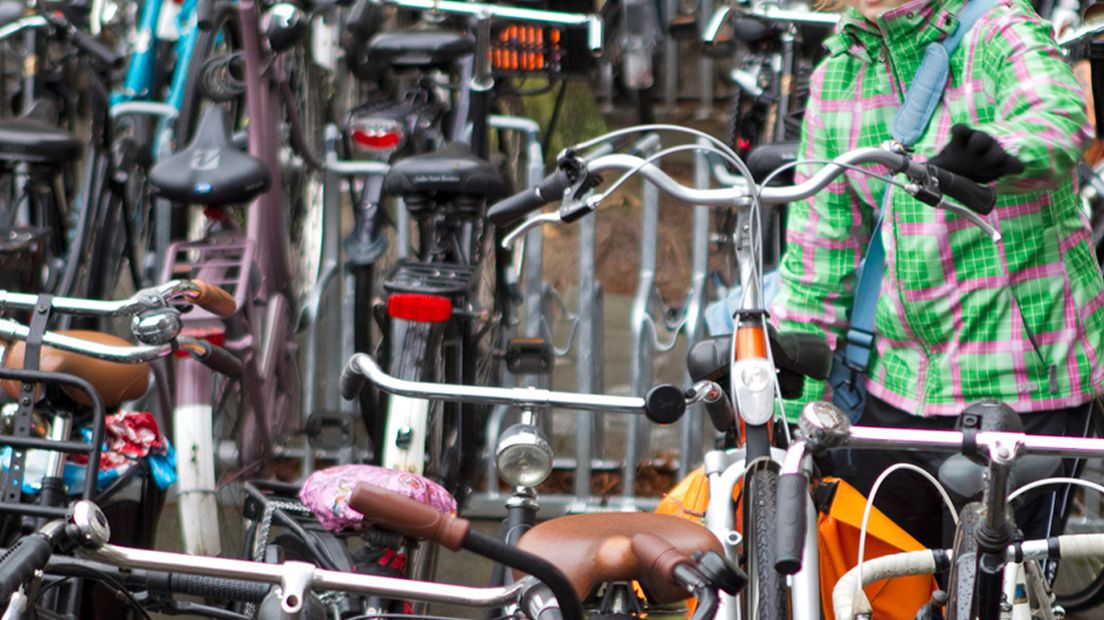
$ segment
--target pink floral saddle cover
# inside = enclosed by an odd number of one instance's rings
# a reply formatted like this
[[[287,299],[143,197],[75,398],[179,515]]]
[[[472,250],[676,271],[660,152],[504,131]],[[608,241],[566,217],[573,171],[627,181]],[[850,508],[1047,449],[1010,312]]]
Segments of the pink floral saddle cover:
[[[299,496],[304,505],[308,507],[326,530],[358,529],[364,526],[363,515],[349,506],[349,499],[359,483],[368,483],[426,504],[443,513],[452,514],[458,509],[455,500],[442,486],[419,475],[371,465],[341,465],[318,471],[311,475],[302,486]]]

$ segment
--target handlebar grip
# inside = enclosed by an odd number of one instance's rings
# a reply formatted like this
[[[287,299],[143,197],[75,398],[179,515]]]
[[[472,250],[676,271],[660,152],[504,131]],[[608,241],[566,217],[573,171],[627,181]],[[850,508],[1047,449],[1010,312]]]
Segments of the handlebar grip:
[[[208,31],[214,26],[215,10],[215,0],[197,0],[195,11],[198,28],[203,31]]]
[[[707,400],[703,401],[708,415],[713,425],[718,432],[725,432],[732,428],[736,420],[736,414],[734,409],[726,394],[722,393],[720,397],[713,401]]]
[[[35,572],[45,568],[52,554],[53,546],[49,538],[40,532],[36,532],[17,540],[0,558],[0,606],[6,606],[12,594],[22,585],[32,578]]]
[[[170,573],[168,577],[165,590],[172,593],[193,595],[215,600],[258,603],[264,600],[272,586],[266,583],[175,573]]]
[[[233,296],[222,288],[194,279],[191,283],[197,288],[188,294],[189,300],[196,305],[211,313],[224,318],[233,316],[237,309],[236,301]]]
[[[664,425],[671,424],[679,420],[686,411],[686,398],[682,390],[670,384],[661,384],[650,389],[646,394],[644,400],[644,412],[647,418],[653,422]]]
[[[368,378],[355,369],[353,363],[353,359],[350,359],[343,370],[339,382],[340,393],[345,400],[352,400],[356,398],[364,388]]]
[[[69,31],[69,38],[75,47],[101,64],[108,67],[116,69],[121,67],[125,61],[125,57],[117,53],[85,31],[72,27]]]
[[[927,169],[938,181],[942,193],[955,199],[971,210],[981,215],[986,215],[992,211],[996,201],[996,193],[994,189],[986,185],[982,185],[943,169],[929,164]]]
[[[642,576],[645,582],[655,587],[662,585],[677,588],[681,587],[673,574],[677,566],[691,563],[690,558],[666,541],[652,534],[643,533],[632,536],[630,542],[632,551],[636,559],[638,568],[638,574]]]
[[[442,513],[430,506],[370,484],[361,483],[355,489],[349,501],[349,506],[361,513],[366,521],[407,536],[436,542],[454,551],[459,550],[467,539],[471,524],[466,520]]]
[[[553,201],[561,200],[563,194],[571,185],[571,179],[563,169],[558,169],[543,180],[536,187],[527,189],[492,205],[487,213],[487,217],[495,226],[502,227]]]
[[[776,538],[779,546],[775,566],[776,570],[783,574],[792,575],[801,570],[805,539],[806,519],[806,505],[808,493],[808,484],[804,474],[784,474],[779,477],[777,492],[777,521]]]
[[[222,347],[205,342],[205,352],[196,356],[199,361],[209,368],[227,377],[234,379],[240,379],[242,375],[242,367],[241,360],[231,352]]]

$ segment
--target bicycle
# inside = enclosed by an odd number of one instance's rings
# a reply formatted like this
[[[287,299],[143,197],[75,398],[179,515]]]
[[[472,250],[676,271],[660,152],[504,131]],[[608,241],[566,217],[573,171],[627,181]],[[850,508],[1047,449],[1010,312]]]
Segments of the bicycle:
[[[123,403],[144,397],[149,389],[150,361],[179,351],[195,356],[223,372],[235,372],[232,356],[208,344],[178,336],[180,303],[223,313],[234,311],[225,293],[200,282],[177,281],[141,291],[135,297],[111,302],[0,291],[0,308],[31,312],[30,326],[6,318],[0,319],[0,386],[12,401],[3,410],[3,492],[0,496],[0,544],[14,542],[28,529],[48,518],[63,515],[71,495],[104,503],[128,544],[151,548],[166,488],[175,481],[174,457],[153,414],[123,409]],[[147,344],[136,346],[109,334],[82,330],[47,331],[46,327],[52,313],[133,318],[133,333]],[[61,612],[76,613],[76,605],[87,605],[76,585],[65,595],[51,599]]]
[[[482,385],[496,380],[510,315],[506,273],[508,257],[495,243],[496,234],[484,217],[485,201],[509,193],[509,182],[489,160],[492,95],[498,80],[507,75],[544,74],[554,78],[573,69],[569,45],[586,31],[587,56],[601,49],[601,23],[592,15],[462,2],[435,2],[431,6],[414,0],[388,0],[379,4],[431,12],[438,17],[474,18],[475,41],[458,31],[421,28],[377,35],[365,47],[378,62],[423,73],[468,64],[451,116],[444,120],[445,104],[423,80],[401,106],[370,105],[355,112],[349,123],[351,141],[382,152],[391,165],[381,184],[369,182],[359,202],[355,248],[375,248],[376,254],[356,267],[355,296],[357,307],[375,307],[379,287],[387,301],[374,350],[382,352],[394,374],[410,379]],[[368,423],[379,460],[384,466],[429,475],[462,499],[476,472],[476,460],[463,458],[480,444],[484,412],[475,407],[434,404],[400,398],[388,398]],[[378,201],[385,196],[398,196],[418,232],[399,231],[397,256],[404,257],[389,274],[380,274],[376,261],[385,246],[382,229],[386,216]],[[361,319],[355,328],[356,350],[370,350],[372,323]],[[404,143],[414,156],[390,158]],[[417,238],[415,249],[405,246]]]
[[[579,599],[600,584],[628,586],[628,580],[638,580],[655,601],[671,601],[692,593],[701,601],[693,619],[709,618],[718,590],[737,591],[742,585],[742,576],[725,564],[708,532],[693,524],[649,514],[625,515],[620,527],[567,532],[548,529],[547,538],[534,537],[536,549],[554,540],[581,553],[549,562],[531,552],[509,546],[472,530],[469,522],[440,512],[407,496],[362,483],[350,495],[347,505],[366,521],[408,537],[423,538],[454,550],[463,548],[505,564],[528,576],[506,587],[475,588],[326,570],[301,562],[270,564],[142,550],[107,544],[111,532],[96,504],[85,501],[75,503],[64,520],[52,521],[8,550],[0,559],[0,598],[7,606],[8,617],[19,618],[33,608],[42,590],[35,587],[52,574],[72,574],[99,579],[125,594],[132,606],[144,612],[144,608],[128,590],[138,589],[220,595],[227,600],[258,600],[262,614],[278,612],[289,618],[322,618],[326,609],[311,590],[376,595],[486,607],[512,605],[522,617],[580,620],[587,616]],[[588,557],[579,557],[586,549],[605,546],[624,550],[594,569]],[[190,607],[189,611],[213,617],[246,617],[223,609]],[[76,552],[92,560],[55,558],[55,549]],[[623,612],[612,617],[637,617]],[[676,534],[663,530],[674,525]]]
[[[185,331],[225,345],[242,361],[242,380],[231,384],[218,381],[207,369],[186,358],[175,360],[174,432],[180,452],[194,456],[181,471],[179,504],[186,549],[195,554],[218,554],[222,549],[217,502],[219,461],[226,462],[237,475],[264,475],[278,445],[300,421],[302,395],[297,342],[300,276],[311,282],[311,274],[297,274],[291,262],[289,206],[300,200],[305,171],[311,178],[323,168],[309,148],[310,140],[321,136],[303,136],[304,124],[291,85],[309,79],[310,67],[295,63],[306,42],[308,20],[299,9],[282,3],[271,8],[263,34],[261,4],[248,0],[229,8],[201,2],[197,8],[198,24],[211,26],[210,39],[218,43],[218,33],[235,21],[240,25],[240,47],[207,58],[196,79],[188,83],[195,101],[204,101],[203,92],[223,91],[230,103],[243,93],[248,124],[248,154],[233,145],[228,111],[221,105],[200,106],[193,139],[182,150],[159,161],[150,171],[149,182],[155,195],[178,205],[203,205],[206,220],[201,237],[176,242],[167,247],[163,270],[166,277],[193,276],[227,287],[241,311],[228,323],[209,314],[194,313],[185,319]],[[239,225],[232,208],[247,203],[244,226]],[[290,150],[282,145],[286,130],[290,135]]]
[[[950,618],[996,619],[1007,610],[1032,618],[1054,618],[1057,614],[1049,583],[1037,562],[1100,557],[1101,534],[1065,535],[1037,541],[1016,541],[1011,516],[1012,500],[1029,490],[1048,484],[1077,484],[1101,492],[1104,487],[1088,481],[1049,477],[1057,468],[1057,460],[1038,461],[1027,467],[1016,466],[1018,457],[1029,454],[1074,458],[1099,458],[1104,452],[1104,439],[1024,435],[1016,413],[1004,404],[988,401],[967,408],[962,415],[964,431],[923,431],[851,426],[846,416],[829,402],[814,402],[806,405],[801,418],[803,437],[788,449],[777,504],[782,515],[799,508],[807,501],[807,456],[838,448],[874,448],[891,446],[895,449],[958,452],[978,465],[941,470],[940,478],[950,481],[952,488],[973,488],[983,492],[981,503],[968,503],[958,518],[954,550],[937,549],[885,556],[861,563],[841,579],[832,592],[836,618],[854,618],[870,611],[861,588],[879,579],[951,570],[946,594],[932,600],[931,612],[945,605]],[[801,531],[800,521],[779,520],[779,540],[783,543],[782,566],[787,572],[800,562],[801,546],[809,540]],[[1011,493],[1013,480],[1023,486]],[[987,463],[987,477],[980,463]]]
[[[630,174],[639,174],[668,194],[689,203],[744,208],[746,225],[738,227],[735,234],[746,236],[737,254],[745,293],[729,348],[704,350],[697,364],[714,378],[728,374],[730,396],[712,395],[717,404],[711,412],[715,425],[745,439],[744,447],[722,453],[713,480],[728,487],[711,489],[712,502],[705,521],[724,546],[730,560],[741,554],[752,578],[752,588],[746,590],[743,605],[748,617],[773,617],[785,609],[783,582],[775,575],[769,518],[755,516],[773,503],[778,467],[782,455],[771,439],[777,392],[774,374],[778,358],[773,359],[761,307],[755,247],[757,235],[754,204],[784,204],[813,194],[846,169],[865,163],[879,163],[909,177],[902,189],[928,204],[943,206],[972,221],[992,236],[999,234],[972,209],[944,201],[944,193],[984,213],[994,205],[993,191],[946,172],[911,160],[906,152],[891,143],[880,148],[858,149],[839,157],[799,186],[759,187],[749,180],[747,185],[718,189],[695,189],[682,186],[650,162],[672,151],[700,148],[696,146],[675,147],[647,159],[619,153],[590,158],[578,152],[598,142],[632,131],[681,128],[647,126],[614,132],[561,152],[556,170],[537,187],[496,204],[488,212],[489,219],[501,227],[556,199],[563,199],[559,212],[533,216],[506,235],[501,243],[508,245],[534,226],[551,222],[572,221],[592,211],[611,190],[594,194],[601,172],[627,172],[611,186],[616,189]],[[342,378],[342,393],[348,398],[358,393],[366,378],[382,390],[405,396],[530,407],[564,406],[597,411],[639,411],[644,405],[641,399],[551,392],[529,389],[514,390],[404,381],[383,373],[369,355],[359,354],[350,359]],[[744,492],[744,514],[750,526],[742,540],[732,535],[736,528],[730,499],[733,487],[748,472],[753,472],[751,487]],[[649,394],[671,405],[659,419],[670,423],[683,413],[685,402],[680,389],[669,387]],[[803,574],[793,592],[796,610],[815,604],[815,579]],[[793,351],[792,370],[800,375],[825,371],[823,350],[819,364]],[[734,618],[740,607],[732,597],[722,596],[719,613]],[[709,137],[697,133],[717,146],[716,151],[746,173],[735,154]]]

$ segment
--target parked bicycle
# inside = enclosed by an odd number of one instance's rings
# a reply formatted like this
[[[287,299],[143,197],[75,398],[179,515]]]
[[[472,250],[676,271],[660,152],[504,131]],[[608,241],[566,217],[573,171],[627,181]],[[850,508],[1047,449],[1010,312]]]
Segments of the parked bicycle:
[[[1097,483],[1066,478],[1051,478],[1061,462],[1055,457],[1098,458],[1104,454],[1104,439],[1024,435],[1018,415],[1004,404],[988,401],[967,407],[960,416],[963,431],[923,431],[851,426],[845,414],[828,402],[808,403],[801,416],[803,436],[788,449],[778,497],[779,515],[793,515],[807,502],[807,455],[840,448],[885,448],[962,453],[942,468],[939,477],[951,489],[968,498],[980,494],[981,501],[967,504],[958,516],[954,550],[935,549],[891,555],[860,563],[837,583],[832,595],[836,618],[853,618],[869,613],[869,603],[861,590],[874,581],[900,576],[950,571],[945,592],[933,597],[923,618],[942,613],[948,618],[977,618],[995,620],[1007,613],[1026,618],[1055,618],[1065,614],[1055,604],[1048,580],[1038,562],[1099,557],[1102,534],[1065,535],[1037,541],[1017,541],[1012,514],[1013,500],[1033,489],[1050,484],[1078,484],[1097,492],[1104,491]],[[789,572],[801,564],[802,545],[809,543],[800,519],[779,520],[780,569]]]

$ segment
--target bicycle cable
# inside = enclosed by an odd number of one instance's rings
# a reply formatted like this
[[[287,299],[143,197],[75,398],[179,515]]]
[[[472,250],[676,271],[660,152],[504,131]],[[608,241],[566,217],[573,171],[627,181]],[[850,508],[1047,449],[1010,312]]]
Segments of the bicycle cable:
[[[863,564],[868,522],[873,506],[874,499],[881,485],[888,476],[896,471],[905,470],[912,471],[919,474],[932,483],[941,496],[957,528],[959,520],[954,505],[945,488],[930,473],[915,465],[908,463],[898,463],[884,470],[874,482],[865,504],[862,522],[861,522],[857,569],[858,583],[863,584]]]

